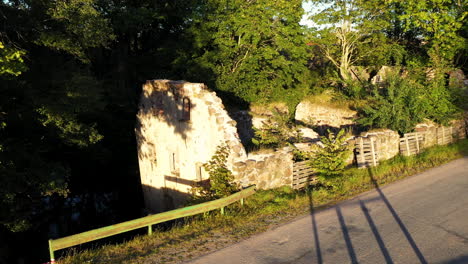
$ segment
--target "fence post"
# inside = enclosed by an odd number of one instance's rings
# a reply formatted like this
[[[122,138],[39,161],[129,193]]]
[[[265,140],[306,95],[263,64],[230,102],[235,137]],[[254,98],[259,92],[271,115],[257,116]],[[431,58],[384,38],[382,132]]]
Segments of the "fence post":
[[[410,156],[411,154],[409,144],[408,139],[405,135],[405,140],[407,151],[407,155]]]
[[[446,143],[445,136],[445,127],[442,127],[442,144],[445,144]]]
[[[366,167],[367,163],[366,165],[366,162],[364,154],[364,150],[363,137],[360,137],[360,151],[362,166]]]
[[[419,155],[420,151],[419,140],[419,136],[417,132],[415,133],[416,137],[416,144],[417,152]]]
[[[221,215],[224,215],[225,213],[224,207],[221,207]]]
[[[152,229],[152,225],[148,225],[148,235],[152,235],[153,231]]]
[[[55,263],[54,251],[52,247],[52,241],[50,238],[48,241],[49,246],[50,262],[51,263]]]
[[[240,201],[241,206],[245,205],[244,204],[244,198],[241,198]]]
[[[450,143],[453,143],[454,141],[453,130],[453,126],[450,126],[450,135],[451,135],[450,139]]]
[[[374,138],[372,137],[370,137],[371,147],[372,156],[373,166],[377,166],[377,164],[375,156],[374,140]]]

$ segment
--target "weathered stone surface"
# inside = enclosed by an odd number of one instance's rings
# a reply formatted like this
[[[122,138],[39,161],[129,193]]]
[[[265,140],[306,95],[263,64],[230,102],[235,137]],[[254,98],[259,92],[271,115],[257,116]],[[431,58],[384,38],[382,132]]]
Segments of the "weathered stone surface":
[[[380,161],[389,159],[399,154],[399,147],[400,137],[398,133],[394,131],[387,129],[381,129],[377,130],[373,130],[366,132],[361,133],[361,136],[366,137],[373,137],[376,143],[376,148],[375,150],[378,154],[378,158]]]
[[[246,165],[249,167],[254,167],[256,163],[256,160],[252,159],[248,159],[246,162]]]
[[[154,212],[165,210],[183,203],[183,197],[187,197],[192,186],[182,182],[191,182],[209,178],[208,174],[199,164],[205,163],[211,159],[219,145],[226,143],[230,146],[237,146],[235,151],[231,148],[227,162],[227,166],[235,174],[244,167],[236,162],[246,160],[246,153],[239,139],[235,136],[236,130],[235,123],[228,115],[220,99],[203,84],[180,81],[160,80],[151,80],[144,83],[140,104],[140,109],[137,115],[137,123],[136,130],[141,182],[150,191],[145,192],[145,202],[148,209]],[[174,181],[170,178],[179,178],[186,181]],[[174,201],[171,205],[163,201]],[[183,104],[188,101],[190,108]],[[242,178],[235,175],[237,180]],[[189,116],[185,111],[189,110]],[[157,109],[156,113],[152,109]],[[184,119],[188,116],[189,120]]]
[[[316,141],[320,139],[320,135],[312,129],[310,128],[304,127],[300,127],[299,130],[303,139],[303,141],[307,142],[311,142]]]
[[[349,109],[343,108],[335,108],[328,105],[324,105],[308,102],[310,101],[303,101],[298,104],[296,108],[295,119],[306,124],[316,126],[327,126],[337,128],[349,126],[353,126],[357,117],[357,112]]]

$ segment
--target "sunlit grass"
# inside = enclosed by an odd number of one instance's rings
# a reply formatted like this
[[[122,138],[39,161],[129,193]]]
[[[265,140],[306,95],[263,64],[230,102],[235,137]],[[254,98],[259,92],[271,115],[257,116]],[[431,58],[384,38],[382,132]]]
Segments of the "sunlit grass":
[[[311,198],[314,207],[326,207],[374,188],[368,169],[351,168],[345,171],[343,176],[333,180],[334,188],[313,187],[305,191],[295,191],[288,187],[284,187],[272,190],[260,190],[252,196],[247,198],[243,207],[237,203],[228,207],[224,216],[217,211],[184,219],[178,222],[168,231],[157,231],[151,236],[139,236],[125,243],[114,245],[106,245],[95,249],[78,252],[72,250],[64,257],[60,259],[58,263],[140,263],[149,257],[152,263],[177,263],[223,247],[265,230],[272,226],[289,221],[295,217],[309,213]],[[398,156],[390,160],[382,162],[378,167],[372,169],[372,178],[380,185],[384,185],[455,159],[468,155],[468,140],[464,139],[452,145],[432,147],[420,155],[408,157]]]

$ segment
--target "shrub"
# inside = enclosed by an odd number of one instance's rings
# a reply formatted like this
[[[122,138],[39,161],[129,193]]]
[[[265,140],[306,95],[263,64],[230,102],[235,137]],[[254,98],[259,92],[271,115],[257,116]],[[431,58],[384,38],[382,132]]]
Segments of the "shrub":
[[[289,118],[287,114],[282,113],[276,109],[275,109],[271,118],[266,121],[261,129],[255,129],[255,137],[251,140],[255,145],[274,148],[283,147],[289,144],[300,141],[301,137],[300,133]]]
[[[373,97],[371,99],[371,104],[364,107],[360,110],[361,117],[358,121],[359,124],[372,128],[388,128],[397,131],[402,134],[411,131],[417,123],[422,121],[426,117],[430,107],[427,99],[425,95],[424,86],[414,80],[408,79],[404,79],[396,75],[390,76],[386,85],[382,88],[375,88]]]
[[[239,190],[238,186],[234,182],[234,178],[231,171],[227,167],[226,162],[229,155],[229,148],[226,143],[218,146],[216,151],[209,162],[205,163],[204,166],[208,173],[210,177],[209,185],[194,188],[194,192],[198,198],[202,198],[202,200],[209,200],[216,199],[228,196]]]
[[[343,172],[346,166],[346,160],[348,159],[352,152],[346,142],[347,135],[344,129],[341,129],[336,135],[329,130],[327,131],[329,136],[322,136],[321,141],[324,147],[318,147],[314,152],[313,158],[311,159],[310,164],[317,172],[319,181],[324,184],[328,184],[330,178],[342,175]]]

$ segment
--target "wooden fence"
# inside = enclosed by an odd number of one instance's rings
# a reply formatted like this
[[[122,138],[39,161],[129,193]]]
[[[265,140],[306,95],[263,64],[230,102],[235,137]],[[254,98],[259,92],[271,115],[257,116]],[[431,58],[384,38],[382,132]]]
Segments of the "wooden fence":
[[[293,189],[301,189],[312,183],[316,181],[315,173],[311,166],[309,164],[310,160],[304,160],[306,161],[294,162],[293,165],[293,176],[292,185]]]
[[[359,137],[357,138],[356,139],[355,148],[355,152],[357,164],[358,168],[362,168],[372,166],[377,166],[378,164],[378,158],[376,148],[377,150],[377,142],[374,137]]]
[[[412,133],[408,133],[404,134],[404,137],[400,138],[400,154],[407,156],[418,154],[422,151],[425,145],[425,133],[423,132],[416,132]]]
[[[437,130],[437,144],[439,145],[443,145],[448,144],[453,142],[453,127],[438,127]]]
[[[237,201],[240,201],[243,206],[243,199],[255,193],[255,186],[252,186],[239,192],[224,198],[200,204],[152,215],[121,223],[88,231],[81,233],[57,239],[49,239],[49,247],[50,259],[52,263],[55,262],[54,252],[58,250],[68,248],[77,245],[126,232],[137,229],[147,227],[148,229],[148,234],[152,234],[152,225],[172,220],[190,216],[218,209],[221,209],[221,213],[224,214],[224,207]]]

